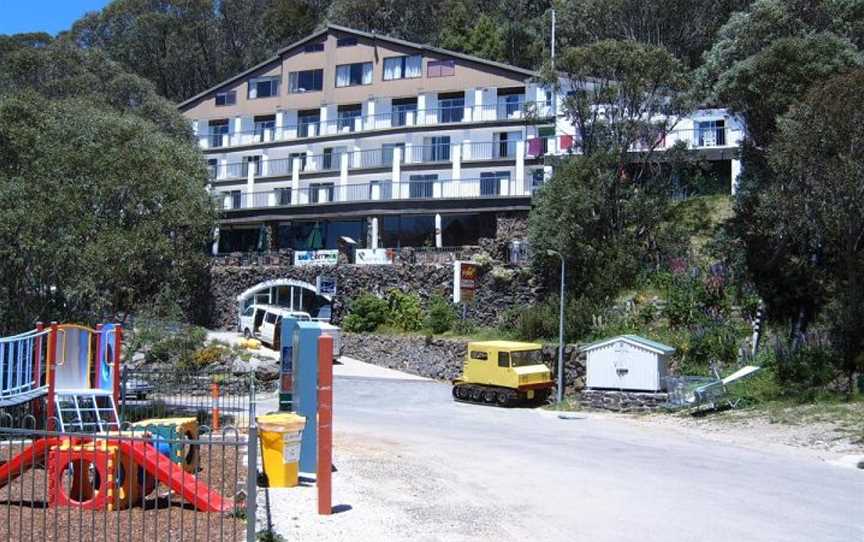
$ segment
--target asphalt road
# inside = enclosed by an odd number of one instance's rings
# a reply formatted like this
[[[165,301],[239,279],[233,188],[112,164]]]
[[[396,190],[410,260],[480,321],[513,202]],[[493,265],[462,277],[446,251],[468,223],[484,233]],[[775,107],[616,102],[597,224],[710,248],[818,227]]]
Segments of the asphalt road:
[[[334,386],[334,431],[368,443],[396,443],[390,492],[406,492],[405,499],[394,499],[395,515],[412,513],[446,501],[445,516],[461,509],[478,521],[478,532],[459,537],[449,536],[442,519],[422,515],[428,522],[423,540],[475,539],[480,540],[644,541],[663,540],[806,542],[823,541],[864,542],[864,471],[834,466],[799,454],[754,450],[698,438],[670,430],[587,415],[568,420],[530,409],[506,409],[453,403],[449,386],[437,382],[337,376]],[[419,485],[396,474],[400,461],[424,466],[422,477],[438,479],[435,484]],[[352,484],[385,484],[385,479],[353,479]],[[338,499],[339,472],[333,477]],[[351,514],[362,514],[357,504]]]

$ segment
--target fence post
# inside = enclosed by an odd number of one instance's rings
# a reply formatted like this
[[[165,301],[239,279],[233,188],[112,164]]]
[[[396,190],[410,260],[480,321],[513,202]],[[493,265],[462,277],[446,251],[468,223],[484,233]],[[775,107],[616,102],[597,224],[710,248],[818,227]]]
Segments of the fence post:
[[[46,430],[53,431],[56,425],[54,417],[55,413],[55,378],[54,371],[55,371],[58,325],[57,321],[51,321],[48,342],[46,377],[48,389],[47,393],[46,416]]]
[[[211,385],[212,412],[211,429],[215,431],[220,429],[220,415],[218,403],[220,394],[220,387],[218,382],[212,382]]]
[[[257,485],[258,473],[257,469],[258,457],[258,433],[257,422],[255,416],[255,401],[254,403],[255,392],[254,373],[250,385],[250,396],[251,398],[249,408],[249,426],[247,448],[246,513],[246,534],[247,542],[256,542],[257,491]]]
[[[316,480],[318,491],[318,514],[323,515],[330,515],[332,511],[332,407],[333,354],[334,341],[332,336],[321,335],[318,340],[318,435],[317,464],[318,470]]]
[[[120,422],[122,425],[125,421],[127,397],[128,375],[128,367],[122,366],[120,373],[121,384],[120,389],[120,401],[118,407],[120,411]]]

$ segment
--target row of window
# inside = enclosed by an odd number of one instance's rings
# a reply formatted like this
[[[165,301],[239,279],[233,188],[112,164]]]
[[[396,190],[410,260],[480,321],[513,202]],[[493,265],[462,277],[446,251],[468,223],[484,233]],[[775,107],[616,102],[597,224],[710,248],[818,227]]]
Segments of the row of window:
[[[422,77],[422,55],[407,55],[385,58],[383,68],[383,80],[387,81],[418,78]],[[339,88],[368,85],[373,82],[373,62],[361,62],[356,63],[337,65],[335,73],[335,86]],[[324,69],[312,69],[289,72],[289,93],[302,93],[323,91]],[[248,99],[274,97],[279,95],[281,76],[268,76],[251,79],[248,83]],[[455,60],[429,60],[427,64],[427,78],[455,76]],[[236,105],[236,90],[230,90],[215,94],[215,105],[220,106]]]
[[[296,221],[279,224],[275,241],[276,248],[300,250],[337,248],[341,237],[347,236],[358,241],[361,247],[368,247],[369,228],[366,219],[344,220]],[[435,246],[435,215],[397,215],[379,217],[379,246],[391,248]],[[477,245],[481,238],[495,238],[497,226],[495,216],[491,213],[471,214],[443,214],[441,218],[441,230],[443,245],[448,246]],[[255,251],[260,233],[257,228],[227,229],[220,231],[219,250],[221,253]]]

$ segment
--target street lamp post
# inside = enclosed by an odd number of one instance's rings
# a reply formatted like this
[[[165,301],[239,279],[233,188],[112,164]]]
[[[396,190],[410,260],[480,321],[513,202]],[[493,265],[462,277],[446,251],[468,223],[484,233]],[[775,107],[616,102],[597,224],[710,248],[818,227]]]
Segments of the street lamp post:
[[[557,392],[556,396],[558,404],[563,401],[564,387],[564,363],[563,359],[564,353],[564,310],[565,300],[564,296],[565,280],[565,260],[560,252],[553,250],[547,250],[548,256],[558,256],[561,261],[559,322],[559,338],[558,361],[558,369]]]

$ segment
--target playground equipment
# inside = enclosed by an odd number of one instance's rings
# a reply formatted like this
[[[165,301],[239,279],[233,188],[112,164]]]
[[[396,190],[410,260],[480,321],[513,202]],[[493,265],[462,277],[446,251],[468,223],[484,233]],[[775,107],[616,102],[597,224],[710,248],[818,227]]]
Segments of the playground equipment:
[[[469,343],[464,366],[462,378],[454,381],[452,393],[455,400],[462,402],[494,404],[501,406],[512,406],[521,402],[534,401],[545,401],[554,385],[549,368],[541,362],[541,344],[507,341],[483,341]]]
[[[154,490],[158,481],[202,512],[224,512],[234,508],[233,500],[224,498],[195,477],[198,466],[198,424],[194,417],[140,421],[130,432],[121,431],[117,410],[122,339],[122,327],[115,324],[99,325],[94,329],[78,325],[53,323],[47,328],[39,323],[36,330],[0,339],[0,408],[32,403],[36,412],[44,408],[48,430],[59,434],[35,440],[0,466],[0,489],[33,468],[44,468],[48,474],[49,505],[94,510],[117,510],[127,508]]]

